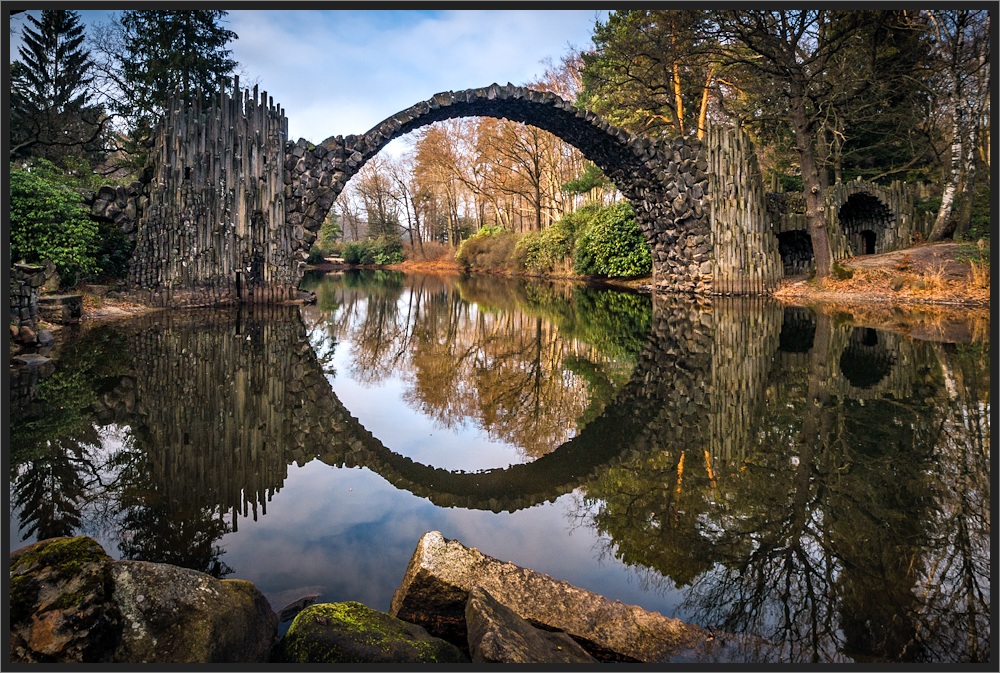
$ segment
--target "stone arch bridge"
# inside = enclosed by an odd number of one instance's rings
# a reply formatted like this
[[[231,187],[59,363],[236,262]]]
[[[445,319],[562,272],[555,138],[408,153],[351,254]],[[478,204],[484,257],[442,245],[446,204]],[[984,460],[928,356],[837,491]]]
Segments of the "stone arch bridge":
[[[508,84],[437,94],[392,116],[360,136],[332,136],[315,147],[304,140],[286,142],[287,118],[265,93],[240,91],[237,79],[235,94],[222,90],[210,106],[186,105],[175,100],[167,109],[156,140],[152,163],[143,180],[127,187],[102,188],[92,205],[95,215],[118,222],[137,244],[129,279],[132,287],[160,304],[209,304],[280,299],[294,296],[307,254],[329,209],[350,178],[391,140],[435,121],[459,117],[484,116],[510,119],[547,130],[580,150],[608,175],[631,204],[652,252],[654,284],[658,291],[703,294],[765,293],[776,284],[782,274],[776,239],[768,233],[763,188],[752,147],[745,136],[729,128],[712,128],[703,141],[686,136],[667,140],[633,135],[552,94]]]
[[[156,304],[197,305],[281,300],[294,297],[311,246],[328,211],[351,177],[390,141],[423,126],[445,119],[478,116],[505,118],[547,130],[578,149],[605,172],[631,204],[653,255],[653,287],[659,292],[705,294],[766,294],[790,268],[785,248],[801,238],[802,223],[793,215],[777,217],[769,208],[754,150],[745,133],[729,128],[710,128],[702,141],[692,137],[665,139],[630,134],[554,94],[506,84],[437,94],[395,114],[362,135],[333,136],[315,146],[302,139],[288,142],[286,113],[263,92],[241,90],[236,79],[233,93],[223,88],[208,106],[172,101],[158,130],[151,162],[141,180],[126,187],[100,189],[92,202],[93,216],[117,222],[136,244],[129,277],[131,288]],[[832,223],[834,256],[844,257],[852,246],[894,246],[907,237],[905,199],[879,194],[872,204],[854,184],[838,187],[827,210],[839,222],[844,208],[857,217],[841,228]]]

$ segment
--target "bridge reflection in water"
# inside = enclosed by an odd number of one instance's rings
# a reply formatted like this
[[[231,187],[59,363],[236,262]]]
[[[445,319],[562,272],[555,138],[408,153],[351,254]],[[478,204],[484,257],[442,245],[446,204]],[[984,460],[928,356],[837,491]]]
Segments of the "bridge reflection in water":
[[[706,305],[660,297],[638,313],[644,340],[607,346],[632,372],[602,379],[590,371],[585,401],[571,409],[578,426],[548,449],[532,447],[528,462],[474,472],[435,468],[395,451],[366,429],[334,393],[325,369],[331,344],[348,337],[344,315],[364,315],[349,328],[369,337],[367,355],[428,347],[427,323],[454,323],[471,298],[485,305],[509,302],[475,280],[454,286],[427,285],[400,304],[403,288],[389,283],[362,292],[345,283],[322,289],[320,307],[259,307],[241,311],[165,313],[94,331],[66,349],[55,375],[22,387],[13,407],[11,497],[17,528],[26,539],[77,533],[103,525],[114,529],[121,556],[174,563],[221,575],[231,573],[218,541],[246,516],[266,515],[268,502],[283,486],[293,463],[368,468],[395,486],[443,507],[514,512],[575,492],[579,519],[596,530],[607,554],[636,569],[645,588],[678,587],[685,597],[678,615],[718,629],[762,635],[775,649],[746,657],[795,661],[971,660],[989,657],[989,450],[988,347],[958,347],[916,341],[761,299],[720,298]],[[541,318],[552,297],[532,302],[528,285],[519,286],[516,302],[538,329],[531,336],[572,333],[573,357],[584,361],[580,323]],[[407,306],[409,328],[389,329],[377,293],[387,306]],[[502,327],[482,312],[465,316],[494,337]],[[478,342],[491,367],[504,372],[495,348]],[[118,428],[115,443],[101,440],[100,426]],[[501,398],[480,390],[482,409]],[[550,439],[560,433],[543,427],[532,436]]]

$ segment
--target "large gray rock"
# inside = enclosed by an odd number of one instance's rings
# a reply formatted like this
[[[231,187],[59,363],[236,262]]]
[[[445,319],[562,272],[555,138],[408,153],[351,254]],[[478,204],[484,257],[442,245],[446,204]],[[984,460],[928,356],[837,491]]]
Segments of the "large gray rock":
[[[114,655],[114,661],[137,663],[157,662],[168,663],[250,663],[267,661],[271,646],[276,640],[277,618],[263,594],[250,582],[243,580],[219,580],[203,573],[170,565],[137,561],[122,561],[113,564],[111,572],[114,589],[114,600],[122,616],[122,637]]]
[[[600,660],[665,662],[678,657],[688,658],[691,650],[711,649],[711,635],[701,628],[661,614],[609,599],[537,572],[489,557],[456,541],[448,541],[438,531],[430,531],[420,539],[403,578],[392,599],[390,613],[406,621],[423,625],[431,634],[457,644],[467,642],[465,606],[473,587],[481,587],[523,619],[548,629],[564,631]],[[711,659],[711,653],[697,655],[700,660]]]
[[[567,663],[572,664],[599,663],[562,631],[544,631],[529,624],[510,609],[496,601],[488,592],[478,586],[470,591],[465,613],[468,631],[469,651],[473,663],[510,663],[521,664],[544,663]]]
[[[83,537],[48,539],[10,553],[10,661],[17,663],[265,663],[277,635],[277,619],[263,595],[251,583],[241,580],[218,580],[203,573],[164,564],[112,560],[94,539]]]
[[[452,644],[429,635],[424,628],[371,609],[358,602],[317,604],[307,607],[296,616],[276,652],[276,660],[298,664],[319,663],[463,663],[469,661],[464,653]]]

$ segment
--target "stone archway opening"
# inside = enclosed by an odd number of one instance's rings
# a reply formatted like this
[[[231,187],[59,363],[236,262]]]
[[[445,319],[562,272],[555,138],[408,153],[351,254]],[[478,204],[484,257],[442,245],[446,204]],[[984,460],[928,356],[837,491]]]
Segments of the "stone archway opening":
[[[880,247],[885,237],[885,230],[892,225],[896,218],[891,209],[878,198],[864,191],[850,195],[837,212],[840,224],[849,246],[855,256],[874,254],[881,251]]]
[[[785,276],[806,274],[810,272],[814,264],[814,256],[811,237],[806,230],[791,230],[777,234],[779,254]]]
[[[862,230],[860,234],[861,249],[858,253],[868,255],[875,254],[877,237],[876,233],[871,230]]]
[[[896,358],[879,338],[878,331],[873,328],[858,327],[853,329],[848,343],[840,357],[839,365],[842,373],[855,388],[862,389],[871,388],[883,380],[890,372],[895,363]]]

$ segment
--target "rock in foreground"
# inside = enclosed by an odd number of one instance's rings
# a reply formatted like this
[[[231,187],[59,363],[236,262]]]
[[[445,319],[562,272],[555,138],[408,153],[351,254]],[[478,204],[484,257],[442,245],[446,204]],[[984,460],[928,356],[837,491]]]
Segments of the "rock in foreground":
[[[454,643],[468,642],[465,614],[467,598],[475,587],[482,587],[497,601],[527,621],[547,629],[564,631],[600,661],[666,662],[678,658],[711,661],[712,637],[703,628],[600,596],[537,572],[489,557],[456,541],[446,540],[438,531],[430,531],[421,538],[400,585],[392,599],[390,613],[403,620],[423,625],[429,633]]]
[[[116,663],[247,663],[266,662],[277,632],[277,620],[265,597],[251,583],[240,580],[218,580],[206,574],[165,564],[112,560],[91,537],[51,538],[10,553],[10,659],[12,663]]]
[[[496,601],[488,592],[478,586],[470,591],[465,613],[468,631],[469,649],[473,663],[512,663],[516,664],[555,663],[574,664],[599,663],[562,631],[546,631],[533,627],[510,609]]]
[[[297,664],[308,663],[463,663],[469,660],[458,648],[443,640],[430,636],[424,628],[371,609],[358,602],[316,604],[306,608],[296,616],[278,649],[276,659]]]
[[[115,652],[114,661],[141,663],[148,662],[193,663],[250,663],[267,661],[271,645],[275,640],[277,619],[264,595],[250,582],[243,580],[219,580],[201,572],[165,564],[136,561],[121,561],[112,564],[111,572],[114,588],[114,599],[123,619],[121,640]]]

